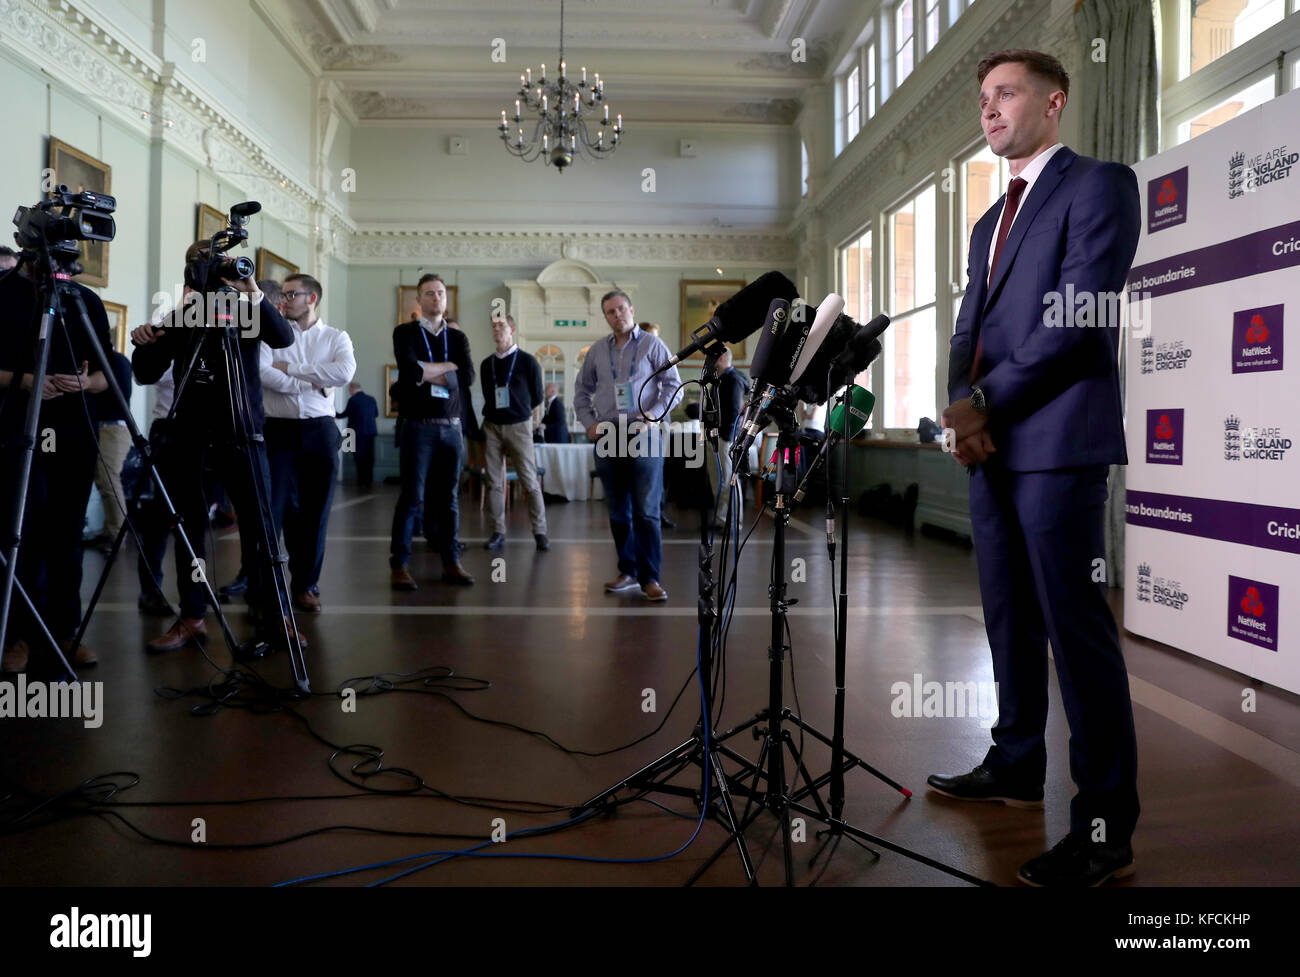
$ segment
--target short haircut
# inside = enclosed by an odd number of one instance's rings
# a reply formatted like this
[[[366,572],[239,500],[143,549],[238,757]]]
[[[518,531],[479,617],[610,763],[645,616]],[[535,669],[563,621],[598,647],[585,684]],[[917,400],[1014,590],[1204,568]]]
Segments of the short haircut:
[[[445,288],[445,280],[439,274],[433,273],[426,273],[420,277],[417,283],[417,295],[421,294],[423,285],[429,282],[434,281],[443,283]]]
[[[980,85],[991,70],[1003,64],[1012,63],[1023,64],[1029,73],[1052,86],[1051,91],[1062,90],[1068,98],[1069,92],[1069,77],[1060,61],[1051,55],[1040,51],[1025,49],[1007,49],[990,54],[980,61],[977,67],[977,78]]]
[[[18,253],[8,246],[0,245],[0,257],[16,256]]]
[[[656,323],[645,321],[647,322],[639,322],[638,327],[644,331],[649,331],[655,334],[657,334],[660,328],[658,324]]]
[[[506,313],[505,320],[513,332],[517,329],[515,321],[512,315]]]
[[[186,249],[185,260],[186,264],[196,260],[209,251],[210,241],[206,239],[195,242]]]
[[[602,296],[600,304],[603,313],[605,303],[610,300],[616,298],[623,298],[631,307],[632,303],[629,295],[621,290],[615,289]]]
[[[281,301],[283,294],[283,289],[281,285],[278,281],[270,279],[257,281],[257,285],[259,289],[273,305]]]
[[[294,281],[300,282],[310,291],[316,293],[318,305],[323,299],[323,288],[318,280],[310,275],[302,273],[296,273],[289,276],[285,279],[285,284]]]

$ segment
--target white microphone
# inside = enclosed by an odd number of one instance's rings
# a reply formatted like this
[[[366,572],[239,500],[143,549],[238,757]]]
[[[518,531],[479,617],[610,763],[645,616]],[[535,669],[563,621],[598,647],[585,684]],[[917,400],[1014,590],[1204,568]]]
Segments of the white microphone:
[[[843,311],[845,304],[844,299],[835,293],[829,293],[818,306],[812,327],[794,365],[791,375],[791,385],[798,385],[810,362],[825,341],[832,327]]]

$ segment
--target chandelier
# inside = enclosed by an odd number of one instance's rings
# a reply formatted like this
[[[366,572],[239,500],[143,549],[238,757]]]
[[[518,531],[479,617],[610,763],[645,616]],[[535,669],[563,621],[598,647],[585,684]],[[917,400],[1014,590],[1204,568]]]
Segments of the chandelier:
[[[507,150],[527,162],[541,158],[545,165],[553,165],[562,172],[582,153],[592,159],[600,159],[614,153],[623,130],[621,114],[611,121],[609,105],[605,103],[604,84],[597,72],[589,83],[586,66],[582,67],[580,80],[575,84],[569,80],[564,55],[564,0],[560,2],[560,57],[557,78],[548,83],[545,64],[541,65],[538,80],[534,83],[530,67],[520,77],[520,86],[511,119],[503,109],[498,128]],[[525,137],[525,127],[533,128],[531,136]],[[594,118],[598,108],[602,111],[601,119]]]

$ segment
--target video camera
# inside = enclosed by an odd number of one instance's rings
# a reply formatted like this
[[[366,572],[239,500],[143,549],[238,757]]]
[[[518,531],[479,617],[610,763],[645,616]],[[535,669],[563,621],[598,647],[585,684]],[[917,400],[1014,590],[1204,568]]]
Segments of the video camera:
[[[18,206],[13,219],[18,244],[24,250],[49,252],[66,263],[74,262],[80,255],[76,241],[112,241],[115,235],[115,223],[111,215],[116,210],[116,201],[112,196],[88,190],[72,191],[61,183],[47,199],[30,206]]]
[[[229,287],[229,281],[251,278],[256,270],[252,260],[245,256],[230,258],[225,256],[225,252],[247,241],[248,233],[245,227],[252,215],[261,211],[261,204],[256,201],[247,201],[231,206],[228,226],[209,239],[206,250],[185,266],[184,275],[186,285],[198,292],[220,291]]]

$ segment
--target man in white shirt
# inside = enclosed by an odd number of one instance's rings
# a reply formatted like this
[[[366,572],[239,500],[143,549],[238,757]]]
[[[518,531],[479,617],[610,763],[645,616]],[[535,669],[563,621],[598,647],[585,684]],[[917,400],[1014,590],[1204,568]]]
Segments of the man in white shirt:
[[[355,376],[356,363],[352,341],[346,332],[331,327],[318,317],[323,291],[321,284],[310,275],[298,274],[285,279],[281,312],[292,325],[296,337],[292,345],[277,352],[262,344],[260,368],[266,421],[264,431],[270,468],[272,517],[277,533],[283,531],[295,608],[314,613],[321,609],[318,582],[323,564],[327,524],[338,468],[341,438],[336,422],[332,388],[344,386]]]

